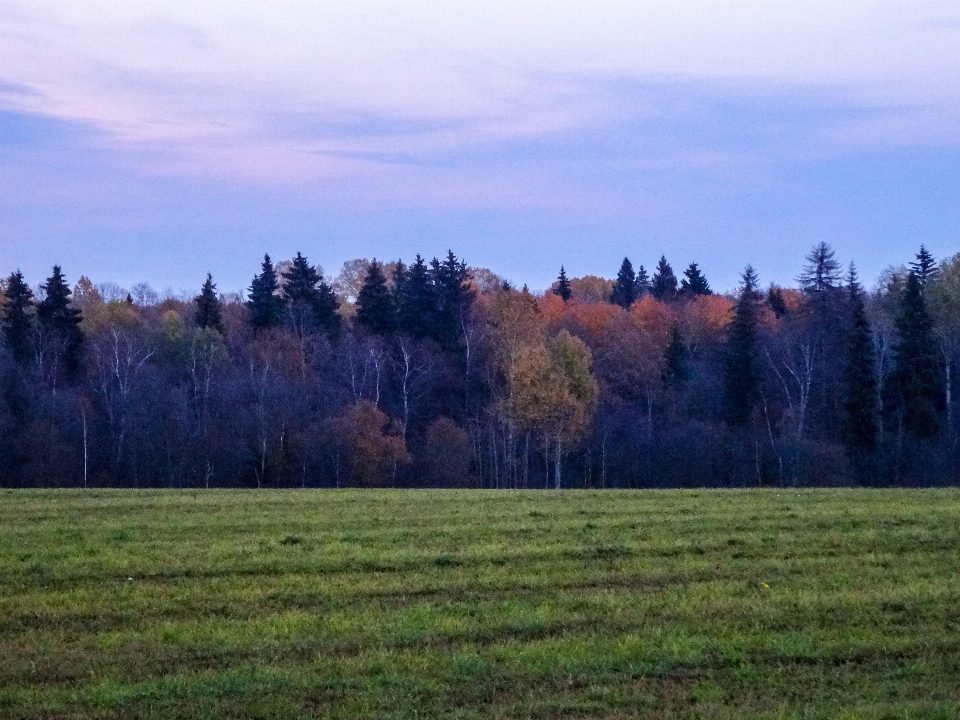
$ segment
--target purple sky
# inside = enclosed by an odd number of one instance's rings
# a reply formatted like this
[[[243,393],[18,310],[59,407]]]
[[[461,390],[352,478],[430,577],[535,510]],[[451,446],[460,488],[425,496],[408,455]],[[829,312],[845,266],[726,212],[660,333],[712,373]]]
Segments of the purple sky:
[[[247,286],[264,251],[280,260],[301,251],[333,276],[349,258],[433,256],[449,249],[533,289],[547,287],[562,262],[570,274],[614,275],[624,254],[650,268],[663,253],[678,270],[696,259],[716,289],[732,289],[742,266],[752,261],[764,282],[791,283],[813,243],[827,241],[869,281],[887,265],[908,260],[922,242],[940,258],[960,251],[960,11],[955,3],[762,2],[521,2],[499,3],[303,2],[0,2],[0,274],[20,267],[35,285],[59,262],[71,281],[84,273],[99,281],[196,289],[209,269],[224,291]]]

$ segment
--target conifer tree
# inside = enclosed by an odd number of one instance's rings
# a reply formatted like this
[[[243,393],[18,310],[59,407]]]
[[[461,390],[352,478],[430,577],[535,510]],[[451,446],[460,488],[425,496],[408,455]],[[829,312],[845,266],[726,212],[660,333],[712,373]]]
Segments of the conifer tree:
[[[706,279],[703,275],[696,262],[692,262],[684,272],[684,278],[680,283],[680,293],[686,295],[711,295],[712,291]]]
[[[753,267],[748,264],[742,276],[742,283],[729,338],[723,374],[723,396],[725,420],[732,425],[743,425],[749,421],[755,402],[759,384],[759,370],[757,362],[757,340],[760,310],[759,305],[760,296],[757,291],[758,279]]]
[[[916,261],[910,263],[910,267],[916,276],[921,286],[925,287],[928,281],[932,279],[937,275],[939,270],[936,262],[931,253],[926,248],[922,244],[916,256]]]
[[[436,299],[430,271],[422,257],[418,254],[415,261],[405,273],[403,282],[394,286],[399,327],[400,331],[415,338],[422,338],[431,335],[436,309]]]
[[[306,257],[298,252],[289,270],[283,273],[283,290],[287,303],[287,315],[297,336],[301,338],[317,327],[335,334],[339,327],[340,319],[337,310],[339,303],[332,291],[324,281],[321,272],[309,263]]]
[[[626,309],[630,307],[636,299],[636,277],[631,262],[625,257],[622,263],[615,282],[611,295],[610,302]]]
[[[562,266],[555,286],[552,291],[556,295],[560,297],[565,303],[569,301],[572,295],[569,281],[566,275],[564,267]]]
[[[380,264],[374,259],[369,266],[366,277],[357,297],[357,320],[371,332],[381,335],[389,335],[395,331],[397,324],[394,298],[387,285],[386,278],[383,273]]]
[[[664,256],[662,256],[654,273],[651,285],[651,292],[656,299],[662,301],[670,301],[676,298],[678,285],[676,277],[672,268]]]
[[[767,304],[774,313],[777,319],[782,318],[788,314],[788,308],[781,288],[775,286],[771,286],[767,295]]]
[[[671,333],[671,339],[666,349],[665,354],[666,378],[668,382],[676,387],[682,386],[687,380],[689,376],[688,357],[687,349],[680,332],[677,326],[673,326]]]
[[[642,263],[636,273],[635,282],[635,299],[639,300],[646,296],[651,290],[650,282],[648,274]]]
[[[5,300],[3,306],[3,322],[6,342],[13,356],[18,362],[23,363],[29,359],[31,347],[34,318],[33,309],[33,294],[23,277],[22,272],[18,271],[12,273],[7,280],[5,291]]]
[[[928,312],[920,280],[911,269],[899,303],[896,321],[897,341],[894,350],[894,368],[885,387],[887,410],[898,419],[904,431],[917,438],[930,439],[940,434],[944,407],[944,372],[931,318]]]
[[[277,326],[282,322],[285,310],[284,300],[278,293],[279,287],[275,271],[269,255],[265,255],[261,268],[261,273],[255,276],[249,289],[250,295],[246,304],[249,310],[251,324],[258,329],[265,329]]]
[[[44,298],[37,306],[37,319],[44,336],[53,343],[56,353],[60,358],[68,375],[76,372],[80,364],[80,355],[83,337],[80,327],[81,311],[70,304],[71,291],[63,276],[60,266],[54,266],[52,275],[41,287],[44,293]]]
[[[198,327],[203,328],[210,328],[221,332],[221,304],[216,292],[216,285],[212,280],[212,276],[209,272],[199,294],[195,299],[195,320]]]
[[[843,408],[842,433],[848,456],[858,469],[877,447],[879,433],[878,396],[876,369],[876,353],[866,312],[862,288],[857,281],[855,270],[851,264],[848,286],[851,315],[847,343],[847,354],[843,378]]]
[[[436,318],[433,328],[433,335],[438,341],[449,345],[455,342],[459,334],[464,315],[473,300],[473,292],[467,284],[470,277],[466,264],[456,258],[452,251],[448,251],[448,256],[442,263],[435,258],[431,264],[431,272],[436,296]]]

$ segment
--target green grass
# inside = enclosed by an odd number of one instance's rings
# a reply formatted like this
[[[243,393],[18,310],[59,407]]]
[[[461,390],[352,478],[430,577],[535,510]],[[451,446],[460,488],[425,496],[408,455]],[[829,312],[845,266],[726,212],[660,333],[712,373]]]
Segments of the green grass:
[[[954,491],[814,491],[489,492],[477,491],[0,491],[0,718],[87,718],[322,717],[341,718],[958,718],[960,713],[960,492]]]

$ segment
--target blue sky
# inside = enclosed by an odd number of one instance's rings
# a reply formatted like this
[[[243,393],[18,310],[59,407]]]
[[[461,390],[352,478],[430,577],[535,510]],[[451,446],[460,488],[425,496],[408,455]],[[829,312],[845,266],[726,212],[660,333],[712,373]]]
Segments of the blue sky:
[[[907,261],[923,242],[940,258],[960,251],[960,17],[954,3],[798,2],[467,3],[337,2],[286,3],[54,2],[0,2],[0,273],[20,267],[35,284],[58,262],[70,277],[195,289],[209,269],[225,291],[247,286],[264,251],[281,260],[301,250],[332,276],[351,257],[406,258],[454,251],[517,282],[545,288],[563,263],[570,274],[614,274],[624,254],[649,267],[664,253],[677,270],[696,259],[717,289],[731,289],[746,262],[755,264],[763,282],[791,283],[811,245],[826,240],[869,281],[889,264]]]

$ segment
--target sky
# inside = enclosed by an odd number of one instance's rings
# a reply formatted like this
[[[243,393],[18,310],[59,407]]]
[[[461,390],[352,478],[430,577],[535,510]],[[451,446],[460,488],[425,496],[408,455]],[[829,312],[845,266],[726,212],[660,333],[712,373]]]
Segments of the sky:
[[[402,2],[88,1],[0,0],[0,274],[20,268],[34,285],[60,263],[68,277],[196,290],[209,270],[225,292],[247,287],[265,251],[278,261],[301,251],[333,277],[346,259],[444,255],[448,249],[517,283],[545,289],[563,264],[569,275],[614,276],[624,255],[650,269],[664,254],[677,272],[696,260],[716,290],[731,290],[749,261],[765,283],[792,284],[811,246],[825,240],[870,283],[888,265],[909,261],[922,242],[940,259],[960,251],[960,8],[953,2],[680,2]]]

